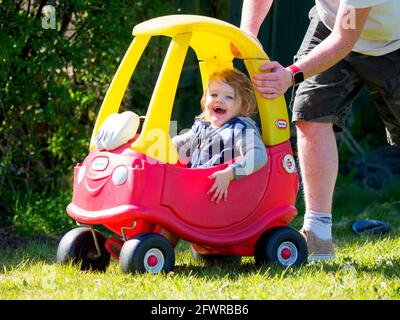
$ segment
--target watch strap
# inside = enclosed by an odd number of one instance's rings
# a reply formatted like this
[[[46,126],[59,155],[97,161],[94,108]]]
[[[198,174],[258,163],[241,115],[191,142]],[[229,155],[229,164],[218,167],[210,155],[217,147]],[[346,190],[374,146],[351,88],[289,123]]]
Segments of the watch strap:
[[[293,74],[300,72],[301,72],[300,68],[294,64],[293,64],[289,66],[288,67],[292,73]]]

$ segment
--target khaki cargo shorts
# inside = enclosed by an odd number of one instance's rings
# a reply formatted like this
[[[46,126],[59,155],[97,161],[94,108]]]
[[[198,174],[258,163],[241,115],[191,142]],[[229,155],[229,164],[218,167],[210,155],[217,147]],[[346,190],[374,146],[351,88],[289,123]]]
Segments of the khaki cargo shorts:
[[[292,111],[292,122],[298,121],[296,120],[332,123],[335,132],[343,131],[345,119],[349,112],[352,104],[364,85],[366,85],[376,105],[379,114],[385,125],[389,144],[400,147],[400,49],[382,56],[368,56],[353,52],[334,66],[320,74],[314,76],[307,79],[298,86],[294,92],[290,106]],[[310,12],[310,24],[299,50],[293,61],[296,61],[304,56],[329,35],[330,31],[320,20],[314,7]]]

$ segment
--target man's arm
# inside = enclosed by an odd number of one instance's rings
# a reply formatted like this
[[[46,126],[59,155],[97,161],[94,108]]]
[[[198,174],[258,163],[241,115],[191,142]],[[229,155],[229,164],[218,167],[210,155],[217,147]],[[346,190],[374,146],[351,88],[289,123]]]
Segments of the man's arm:
[[[340,6],[338,10],[337,16],[334,27],[330,35],[318,45],[306,56],[296,62],[296,66],[304,73],[304,79],[324,71],[331,67],[348,55],[354,46],[360,35],[371,8],[359,8],[357,9],[348,7]],[[292,86],[292,72],[287,68],[285,68],[275,61],[271,61],[263,65],[259,71],[270,71],[267,73],[260,73],[255,75],[254,80],[254,84],[256,88],[264,98],[274,99],[284,94],[288,88]],[[353,23],[349,23],[349,19],[354,19]]]
[[[306,78],[314,75],[326,70],[334,65],[348,55],[351,51],[359,38],[371,8],[361,8],[357,9],[340,6],[332,33],[319,45],[313,50],[296,65],[302,70]],[[354,24],[349,23],[349,19],[354,19]]]
[[[241,17],[241,23],[240,28],[245,31],[257,37],[260,27],[268,13],[271,7],[273,0],[244,0],[243,3]]]

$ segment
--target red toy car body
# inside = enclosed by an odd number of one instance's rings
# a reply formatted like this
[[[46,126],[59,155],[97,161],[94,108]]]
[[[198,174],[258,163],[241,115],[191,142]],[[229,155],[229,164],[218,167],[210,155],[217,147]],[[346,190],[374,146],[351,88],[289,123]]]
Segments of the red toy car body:
[[[65,263],[71,259],[81,263],[82,269],[105,270],[110,260],[110,252],[120,260],[122,272],[167,272],[173,269],[175,261],[173,246],[159,232],[160,228],[169,230],[185,241],[192,243],[192,250],[197,256],[208,257],[235,256],[254,256],[257,263],[277,262],[283,265],[300,265],[307,260],[307,247],[304,239],[298,232],[288,226],[296,214],[295,202],[298,190],[298,177],[289,140],[267,147],[268,163],[256,173],[230,183],[228,201],[217,204],[210,201],[210,196],[206,194],[213,182],[208,177],[214,172],[223,169],[227,164],[205,169],[192,169],[180,164],[163,163],[131,148],[140,133],[134,139],[111,151],[94,149],[89,154],[74,170],[73,198],[67,209],[68,214],[79,223],[86,226],[72,230],[64,236],[58,247],[57,258],[59,263]],[[108,239],[92,227],[95,225],[103,225],[114,233],[118,238]]]

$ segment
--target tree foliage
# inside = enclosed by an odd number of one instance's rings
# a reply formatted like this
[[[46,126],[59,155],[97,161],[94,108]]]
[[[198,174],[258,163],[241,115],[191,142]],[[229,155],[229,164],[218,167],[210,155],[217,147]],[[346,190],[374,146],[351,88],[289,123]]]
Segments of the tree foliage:
[[[127,48],[132,40],[131,32],[134,25],[138,23],[160,15],[176,13],[170,1],[154,0],[132,1],[67,0],[61,1],[20,1],[2,0],[0,4],[0,140],[0,195],[5,196],[9,191],[14,192],[42,190],[48,186],[57,187],[66,175],[72,172],[72,168],[87,153],[90,136],[96,115],[110,83]],[[137,84],[124,99],[123,104],[143,108],[143,99],[150,93],[148,80],[144,76],[137,79]],[[43,27],[43,19],[48,19],[42,9],[47,5],[52,5],[55,10],[55,29]],[[147,55],[144,60],[146,72],[151,73],[154,68],[156,56]],[[152,46],[157,49],[157,43]]]

